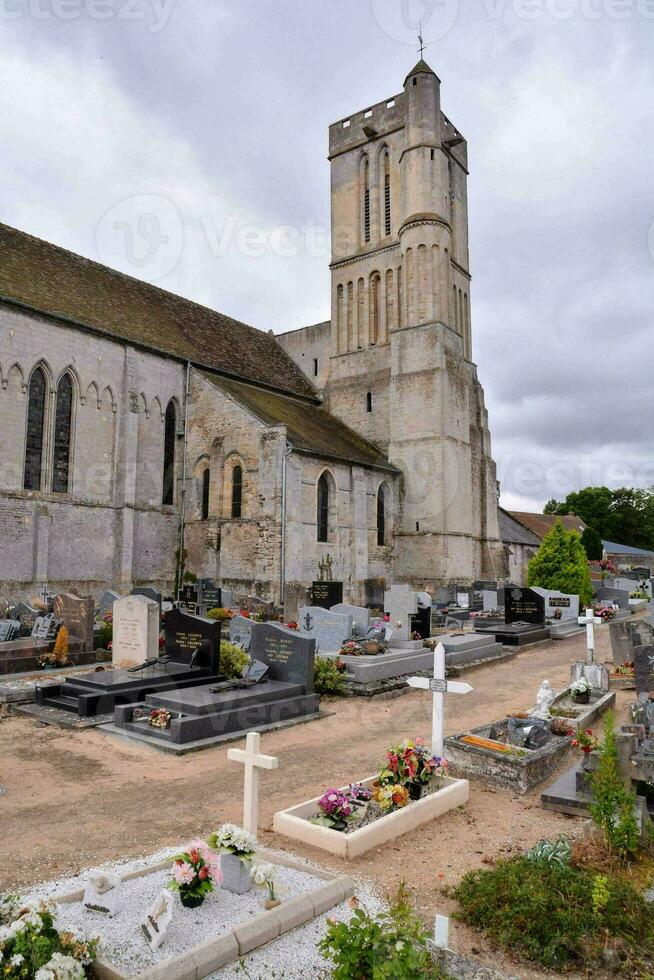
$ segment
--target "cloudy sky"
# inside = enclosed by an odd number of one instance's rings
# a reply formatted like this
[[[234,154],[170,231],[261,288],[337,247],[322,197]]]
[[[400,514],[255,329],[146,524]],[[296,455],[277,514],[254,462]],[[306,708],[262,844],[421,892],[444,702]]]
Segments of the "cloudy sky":
[[[0,0],[0,220],[275,332],[329,318],[329,177],[326,156],[328,123],[400,91],[405,75],[417,59],[416,24],[423,17],[427,59],[443,81],[443,108],[469,140],[473,343],[490,415],[493,446],[506,506],[530,509],[583,484],[654,485],[653,435],[654,177],[654,0]]]

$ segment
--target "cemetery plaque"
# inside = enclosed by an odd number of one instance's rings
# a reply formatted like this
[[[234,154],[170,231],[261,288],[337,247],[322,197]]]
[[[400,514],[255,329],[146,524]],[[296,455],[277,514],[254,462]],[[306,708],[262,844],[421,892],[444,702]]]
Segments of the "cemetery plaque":
[[[21,628],[21,623],[17,620],[9,620],[0,620],[0,642],[8,642],[16,639],[19,635]]]
[[[343,583],[335,581],[314,581],[312,585],[312,597],[313,605],[328,609],[343,602]]]
[[[213,675],[219,672],[221,625],[219,621],[193,615],[181,609],[175,609],[167,614],[165,625],[165,652],[174,662],[190,664],[192,659],[194,666],[208,668]]]
[[[429,678],[429,690],[433,693],[447,693],[447,681],[443,679],[437,678]]]
[[[144,596],[138,595],[131,595],[114,602],[112,654],[112,662],[116,664],[126,660],[139,664],[159,656],[159,610],[156,602]]]
[[[268,679],[301,684],[307,694],[312,692],[316,642],[313,637],[299,631],[290,629],[281,625],[269,623],[252,623],[251,653],[252,659],[261,661],[269,666]]]
[[[199,589],[200,601],[208,611],[209,610],[222,607],[222,590],[213,581],[206,579],[200,579],[198,583]]]
[[[534,625],[544,625],[545,619],[545,602],[543,597],[529,588],[506,588],[505,593],[505,621],[507,625],[519,622],[528,623]]]
[[[120,893],[120,876],[92,870],[89,874],[83,898],[83,904],[86,909],[93,912],[98,912],[113,916],[117,910]]]
[[[243,674],[243,679],[253,680],[257,682],[262,680],[268,674],[270,669],[269,666],[258,660],[251,660]]]
[[[170,924],[172,920],[174,908],[174,898],[171,892],[166,889],[162,889],[140,924],[142,933],[151,948],[155,950],[159,948],[167,936]]]
[[[634,659],[636,691],[638,695],[645,694],[654,694],[654,644],[646,645],[634,647]]]
[[[57,631],[57,624],[53,613],[49,613],[36,619],[31,636],[36,639],[47,640],[54,639]]]

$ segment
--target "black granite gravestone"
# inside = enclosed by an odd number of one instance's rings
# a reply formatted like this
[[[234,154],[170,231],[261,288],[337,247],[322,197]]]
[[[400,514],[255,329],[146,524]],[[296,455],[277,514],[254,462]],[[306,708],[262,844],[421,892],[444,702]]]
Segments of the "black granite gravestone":
[[[315,652],[315,639],[299,631],[293,630],[281,625],[269,623],[253,623],[251,635],[250,654],[253,660],[258,660],[269,666],[268,679],[301,684],[307,694],[313,690],[313,683]]]
[[[222,607],[222,599],[221,588],[216,585],[211,579],[198,579],[199,601],[205,609],[209,610]]]
[[[527,623],[540,626],[544,625],[545,619],[545,604],[544,597],[528,588],[517,588],[506,588],[504,605],[505,609],[505,621],[507,625],[515,623]]]
[[[312,585],[312,591],[313,605],[328,609],[343,602],[343,583],[335,581],[314,581]]]
[[[636,691],[638,695],[643,694],[654,694],[654,644],[634,646],[634,657],[635,679]]]
[[[218,674],[219,668],[221,630],[220,622],[191,614],[181,609],[173,609],[166,614],[165,629],[165,653],[174,663],[182,663],[209,669],[212,674]]]
[[[411,615],[411,631],[419,633],[421,639],[428,639],[431,635],[431,607],[419,608],[417,613]]]

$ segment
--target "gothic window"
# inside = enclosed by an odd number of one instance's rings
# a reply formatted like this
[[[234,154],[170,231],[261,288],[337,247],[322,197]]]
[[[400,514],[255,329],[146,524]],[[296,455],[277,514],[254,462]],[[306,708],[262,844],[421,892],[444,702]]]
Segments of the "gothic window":
[[[241,465],[235,465],[232,471],[232,500],[231,513],[232,519],[240,519],[242,515],[243,472]]]
[[[207,466],[202,475],[202,489],[201,512],[201,520],[207,520],[209,516],[209,504],[210,482],[210,470]]]
[[[175,403],[171,400],[167,407],[165,415],[164,450],[162,505],[172,505],[174,501],[175,467],[175,444],[177,420]]]
[[[386,151],[384,158],[384,205],[385,227],[385,233],[387,237],[391,234],[391,197],[390,174],[389,155]]]
[[[318,542],[328,542],[329,522],[330,490],[327,475],[323,473],[319,479],[317,491],[317,538]]]
[[[25,462],[23,487],[27,490],[41,490],[41,483],[43,444],[46,395],[46,382],[45,373],[41,368],[37,368],[32,375],[29,386]]]
[[[69,493],[69,477],[72,415],[73,387],[70,375],[66,372],[60,380],[57,389],[55,414],[52,489],[53,493]]]
[[[364,235],[364,239],[366,243],[370,242],[370,198],[369,175],[369,163],[366,158],[363,168],[363,213]]]

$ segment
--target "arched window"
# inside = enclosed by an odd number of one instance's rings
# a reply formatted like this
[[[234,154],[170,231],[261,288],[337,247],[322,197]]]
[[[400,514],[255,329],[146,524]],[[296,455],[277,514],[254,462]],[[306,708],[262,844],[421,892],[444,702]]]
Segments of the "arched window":
[[[70,455],[73,395],[73,387],[70,375],[66,373],[61,378],[57,388],[54,431],[54,439],[52,489],[53,493],[68,493],[69,488]]]
[[[41,481],[46,394],[47,387],[45,373],[39,366],[33,373],[29,385],[24,479],[23,486],[25,490],[41,490]]]
[[[174,500],[175,470],[175,444],[177,420],[175,403],[171,400],[167,407],[165,415],[164,453],[162,505],[172,505]]]
[[[384,206],[385,228],[385,235],[388,236],[391,234],[391,196],[390,173],[390,164],[388,150],[384,155]]]
[[[366,158],[363,165],[363,214],[364,240],[366,243],[370,242],[370,198],[369,175],[369,160]]]
[[[384,492],[384,484],[382,484],[377,492],[377,544],[381,547],[386,544],[386,504]]]
[[[231,513],[232,519],[240,519],[242,515],[243,471],[241,465],[235,465],[232,471],[232,500]]]
[[[371,392],[367,392],[366,399],[366,407],[367,413],[371,413],[372,411],[372,394]]]
[[[319,479],[317,491],[317,538],[318,542],[328,542],[329,520],[330,490],[327,475],[323,473]]]
[[[210,482],[210,470],[208,467],[203,471],[202,478],[202,489],[201,512],[201,520],[207,520],[209,516],[209,504]]]
[[[370,345],[376,345],[378,341],[379,337],[380,303],[380,292],[381,278],[378,273],[374,273],[370,280],[369,311],[369,341]]]

